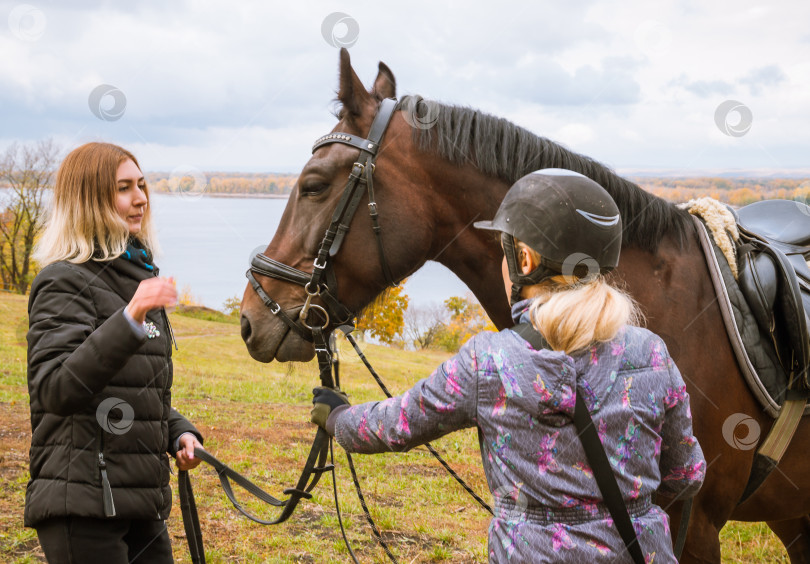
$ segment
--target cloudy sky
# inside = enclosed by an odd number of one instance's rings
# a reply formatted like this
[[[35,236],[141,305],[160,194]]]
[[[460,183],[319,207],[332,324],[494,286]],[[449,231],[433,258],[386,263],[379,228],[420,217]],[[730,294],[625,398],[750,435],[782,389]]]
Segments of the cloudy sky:
[[[191,167],[202,170],[297,172],[307,160],[312,140],[333,128],[332,102],[337,84],[338,43],[349,43],[354,69],[366,84],[373,82],[380,59],[389,65],[398,80],[398,95],[412,93],[497,114],[625,172],[686,174],[748,172],[797,174],[810,165],[810,4],[793,0],[685,2],[595,1],[451,2],[219,2],[0,0],[0,150],[13,141],[31,141],[51,136],[68,149],[90,140],[109,140],[134,150],[145,170],[170,171]]]

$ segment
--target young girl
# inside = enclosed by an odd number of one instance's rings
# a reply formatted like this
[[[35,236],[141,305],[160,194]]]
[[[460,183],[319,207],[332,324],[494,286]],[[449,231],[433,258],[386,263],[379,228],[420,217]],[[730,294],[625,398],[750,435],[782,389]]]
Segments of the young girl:
[[[503,265],[505,290],[512,299],[515,323],[529,322],[551,346],[537,351],[513,329],[478,334],[465,344],[457,355],[442,364],[431,376],[396,398],[349,407],[343,394],[323,387],[315,390],[313,421],[325,427],[347,451],[363,453],[405,451],[461,428],[478,426],[482,440],[482,460],[495,505],[489,532],[490,562],[631,562],[630,556],[604,502],[572,419],[577,394],[582,394],[605,450],[647,562],[674,562],[667,514],[651,500],[657,490],[684,498],[695,494],[701,486],[706,463],[691,426],[688,392],[661,338],[635,325],[640,317],[632,298],[608,283],[602,275],[617,266],[621,243],[621,218],[614,202],[602,187],[581,175],[540,171],[522,178],[510,189],[492,222],[477,222],[476,227],[500,232],[505,254]]]
[[[170,541],[165,523],[171,507],[170,470],[167,452],[176,456],[178,468],[188,470],[199,464],[192,454],[203,438],[194,426],[171,407],[172,370],[170,328],[164,307],[175,305],[177,297],[172,279],[160,278],[151,256],[156,245],[146,183],[134,155],[120,147],[103,143],[87,143],[68,154],[58,171],[48,222],[34,255],[43,268],[32,284],[29,301],[28,374],[32,430],[30,474],[25,503],[25,525],[35,529],[49,563],[173,563]]]

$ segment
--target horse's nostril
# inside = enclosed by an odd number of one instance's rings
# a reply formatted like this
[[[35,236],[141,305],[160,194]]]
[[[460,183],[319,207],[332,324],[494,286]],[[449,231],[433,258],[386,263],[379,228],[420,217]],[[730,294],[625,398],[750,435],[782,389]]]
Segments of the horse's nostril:
[[[245,315],[241,315],[241,334],[243,341],[247,342],[251,335],[252,331],[250,323],[248,319]]]

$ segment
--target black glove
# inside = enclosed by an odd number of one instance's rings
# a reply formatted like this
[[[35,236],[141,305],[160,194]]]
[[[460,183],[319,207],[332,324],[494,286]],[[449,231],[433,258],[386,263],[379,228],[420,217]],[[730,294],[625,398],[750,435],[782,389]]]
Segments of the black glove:
[[[321,427],[325,429],[328,418],[333,409],[343,405],[349,405],[348,396],[343,392],[338,389],[334,389],[326,387],[316,387],[313,391],[313,407],[311,411],[311,421]]]

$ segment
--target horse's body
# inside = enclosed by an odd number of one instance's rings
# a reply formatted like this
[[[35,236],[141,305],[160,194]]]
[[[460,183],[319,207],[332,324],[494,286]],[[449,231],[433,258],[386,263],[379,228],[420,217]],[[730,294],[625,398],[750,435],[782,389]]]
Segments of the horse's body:
[[[496,118],[462,108],[432,106],[435,124],[416,121],[418,131],[414,135],[414,116],[397,111],[388,128],[377,161],[374,179],[387,259],[395,279],[402,279],[432,259],[445,265],[467,284],[499,328],[512,325],[499,265],[503,255],[496,238],[472,228],[472,221],[491,218],[512,181],[535,169],[553,167],[573,169],[603,184],[619,205],[625,227],[622,257],[613,277],[623,282],[645,311],[648,327],[663,337],[683,375],[691,397],[695,431],[709,464],[704,485],[695,500],[683,557],[683,562],[720,562],[719,531],[728,520],[766,521],[786,545],[793,562],[810,562],[810,464],[805,457],[810,448],[810,424],[804,419],[779,467],[750,499],[736,507],[748,479],[754,452],[736,449],[723,439],[723,423],[731,414],[744,413],[756,419],[765,435],[771,423],[743,382],[726,333],[694,225],[689,215],[613,174],[607,168]],[[301,270],[310,271],[316,250],[358,150],[342,145],[328,145],[317,150],[302,172],[274,237],[264,254]],[[357,312],[386,288],[367,215],[361,212],[354,217],[344,245],[334,262],[340,301]],[[311,359],[314,348],[268,312],[249,285],[242,303],[242,334],[251,355],[262,362]],[[383,63],[371,93],[366,91],[353,71],[345,50],[341,57],[339,102],[343,105],[335,131],[365,135],[381,98],[395,96],[394,77]],[[304,289],[279,280],[261,278],[262,287],[293,316],[305,299]],[[673,536],[677,534],[682,503],[658,500],[670,513]]]

